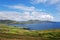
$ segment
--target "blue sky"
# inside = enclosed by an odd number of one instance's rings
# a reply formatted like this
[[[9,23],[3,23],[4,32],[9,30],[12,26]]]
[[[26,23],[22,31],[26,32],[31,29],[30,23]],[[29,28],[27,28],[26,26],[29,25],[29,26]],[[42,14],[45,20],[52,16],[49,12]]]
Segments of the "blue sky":
[[[7,19],[19,21],[29,20],[33,19],[31,20],[44,20],[55,21],[59,21],[60,23],[60,17],[59,19],[60,15],[60,0],[0,0],[0,19]]]

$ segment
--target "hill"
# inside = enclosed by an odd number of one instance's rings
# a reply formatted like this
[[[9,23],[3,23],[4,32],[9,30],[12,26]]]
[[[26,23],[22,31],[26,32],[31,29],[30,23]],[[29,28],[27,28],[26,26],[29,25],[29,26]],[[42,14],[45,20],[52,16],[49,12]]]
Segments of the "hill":
[[[60,30],[28,30],[21,28],[12,26],[8,26],[4,24],[0,24],[0,40],[60,40]]]
[[[20,21],[8,20],[0,20],[0,25],[1,23],[4,24],[30,24],[41,23],[55,23],[57,22],[50,21],[46,21],[36,20],[32,20],[24,21]]]
[[[35,20],[29,20],[27,21],[21,21],[18,23],[23,24],[31,24],[42,23],[57,23],[52,21],[47,21]]]
[[[0,24],[18,24],[19,22],[11,20],[0,20]]]

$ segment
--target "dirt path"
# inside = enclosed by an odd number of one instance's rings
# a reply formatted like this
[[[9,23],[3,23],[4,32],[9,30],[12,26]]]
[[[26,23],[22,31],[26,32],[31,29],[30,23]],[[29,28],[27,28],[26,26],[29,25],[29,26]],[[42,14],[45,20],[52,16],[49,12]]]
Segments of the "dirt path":
[[[0,40],[43,40],[39,37],[27,37],[21,36],[18,38],[0,38]]]

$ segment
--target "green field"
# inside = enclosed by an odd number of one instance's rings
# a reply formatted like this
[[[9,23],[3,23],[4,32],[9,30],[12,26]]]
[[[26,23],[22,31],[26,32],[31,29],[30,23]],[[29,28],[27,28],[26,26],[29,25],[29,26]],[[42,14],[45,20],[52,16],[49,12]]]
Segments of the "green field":
[[[0,24],[0,40],[60,40],[60,30],[59,29],[53,30],[27,30],[22,27],[18,27],[3,25],[5,24]]]

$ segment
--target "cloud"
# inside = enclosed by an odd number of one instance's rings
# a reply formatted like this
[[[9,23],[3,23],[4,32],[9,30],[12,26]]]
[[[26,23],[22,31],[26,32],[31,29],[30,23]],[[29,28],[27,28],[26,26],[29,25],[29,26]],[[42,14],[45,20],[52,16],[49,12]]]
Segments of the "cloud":
[[[60,12],[60,0],[31,0],[31,4],[35,5],[39,4],[43,4],[45,7],[50,8],[51,7],[53,9],[55,9],[57,13]],[[55,8],[53,8],[53,7],[54,7]]]
[[[30,12],[32,13],[28,12],[22,12],[24,13],[15,12],[8,12],[2,11],[4,12],[0,12],[0,19],[6,20],[7,19],[12,20],[21,21],[34,20],[46,20],[51,21],[55,18],[54,17],[44,12]]]
[[[19,18],[21,18],[20,14],[17,12],[13,12],[1,11],[0,14],[0,19],[5,20],[7,19],[12,20],[19,20]]]
[[[51,4],[56,4],[60,2],[60,0],[49,0],[48,3]]]
[[[55,18],[47,13],[45,12],[32,12],[31,15],[30,15],[32,20],[41,20],[44,21],[44,20],[52,21]],[[32,15],[32,16],[31,16]]]
[[[8,5],[10,6],[6,5],[4,6],[9,8],[16,9],[24,11],[22,13],[20,12],[16,12],[8,11],[4,11],[0,12],[0,19],[8,19],[12,20],[21,21],[34,20],[46,20],[51,21],[55,18],[53,16],[48,13],[47,13],[40,9],[37,9],[33,6],[27,7],[29,6],[19,5]]]
[[[15,9],[25,11],[31,12],[34,11],[46,11],[42,9],[37,9],[33,6],[29,6],[21,5],[4,5],[4,7],[7,7],[11,9]]]
[[[32,5],[33,4],[37,4],[41,3],[46,4],[46,3],[52,5],[50,4],[55,4],[60,2],[60,0],[31,0]]]
[[[48,0],[31,0],[31,3],[36,3],[36,4],[40,3],[44,3]]]
[[[34,11],[35,9],[35,7],[33,6],[28,7],[23,5],[11,5],[9,6],[5,5],[6,7],[14,9],[17,9],[25,11]]]

